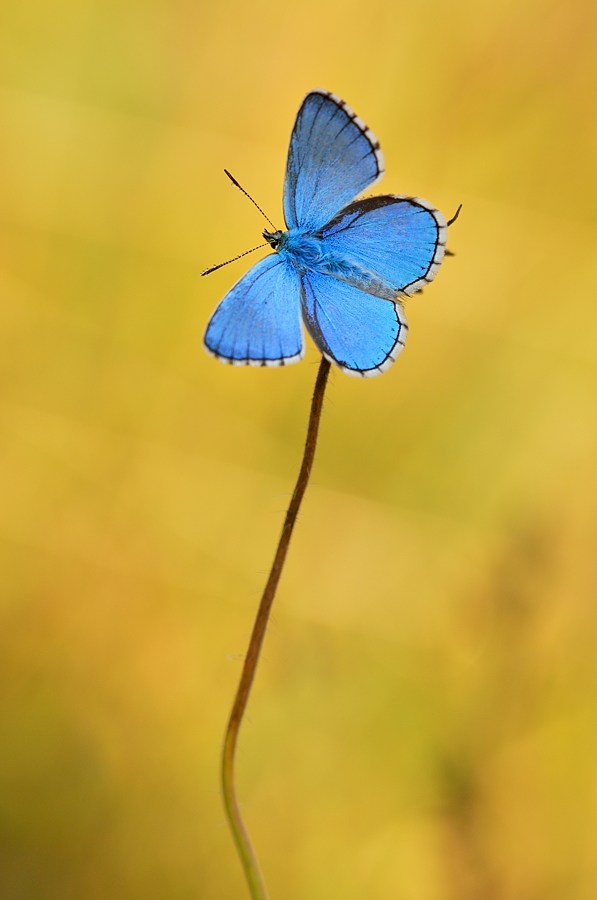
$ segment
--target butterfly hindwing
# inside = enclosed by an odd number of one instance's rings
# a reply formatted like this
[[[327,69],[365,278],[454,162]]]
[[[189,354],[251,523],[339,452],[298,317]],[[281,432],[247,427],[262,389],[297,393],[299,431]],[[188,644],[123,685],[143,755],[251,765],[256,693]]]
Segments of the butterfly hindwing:
[[[368,198],[351,203],[320,231],[325,249],[353,261],[360,267],[372,273],[401,296],[412,294],[434,278],[444,255],[447,228],[443,215],[423,200],[394,195],[386,195]]]
[[[272,254],[259,261],[236,283],[219,304],[208,324],[204,339],[207,350],[218,358],[236,365],[277,366],[292,363],[302,358],[304,351],[300,312],[301,285],[299,277],[293,267],[280,257]]]
[[[288,228],[303,227],[314,230],[322,227],[343,207],[382,176],[384,169],[383,159],[377,139],[363,121],[356,116],[344,101],[332,93],[317,90],[308,94],[299,110],[290,141],[284,190],[284,211]]]
[[[321,352],[329,359],[349,374],[367,376],[377,375],[386,370],[394,361],[403,348],[408,328],[402,305],[398,302],[394,302],[364,293],[352,285],[320,273],[308,272],[301,277],[303,317],[309,333]]]

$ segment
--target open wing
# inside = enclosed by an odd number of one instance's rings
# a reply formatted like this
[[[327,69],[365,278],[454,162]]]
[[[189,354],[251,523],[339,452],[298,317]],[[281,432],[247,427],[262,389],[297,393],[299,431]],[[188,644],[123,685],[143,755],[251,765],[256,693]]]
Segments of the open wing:
[[[308,331],[320,351],[332,362],[351,375],[372,376],[382,373],[394,362],[404,345],[408,328],[402,304],[370,295],[343,281],[339,281],[328,275],[310,271],[301,277],[303,318]]]
[[[305,227],[310,230],[321,228],[333,216],[360,193],[383,175],[384,165],[378,141],[370,130],[338,96],[322,90],[316,90],[307,95],[297,115],[290,142],[284,190],[284,211],[287,227]]]
[[[447,232],[447,226],[443,215],[424,200],[394,195],[384,195],[353,202],[320,230],[326,250],[355,263],[360,268],[374,275],[386,285],[396,291],[397,297],[410,295],[423,287],[435,277],[444,255]],[[364,278],[361,289],[367,290]]]
[[[295,362],[302,358],[304,351],[300,312],[301,289],[299,276],[293,268],[277,255],[272,254],[257,263],[236,283],[219,304],[209,322],[203,339],[208,352],[224,361],[235,365],[278,366]]]

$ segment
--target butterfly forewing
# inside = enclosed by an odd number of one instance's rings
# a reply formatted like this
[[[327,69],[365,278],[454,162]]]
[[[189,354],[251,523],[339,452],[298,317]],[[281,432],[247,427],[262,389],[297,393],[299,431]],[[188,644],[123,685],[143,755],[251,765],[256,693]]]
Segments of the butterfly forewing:
[[[306,228],[313,231],[322,227],[346,205],[365,189],[375,183],[383,175],[383,160],[378,141],[370,130],[338,96],[324,91],[313,91],[307,95],[298,113],[290,141],[284,190],[284,209],[287,226]]]

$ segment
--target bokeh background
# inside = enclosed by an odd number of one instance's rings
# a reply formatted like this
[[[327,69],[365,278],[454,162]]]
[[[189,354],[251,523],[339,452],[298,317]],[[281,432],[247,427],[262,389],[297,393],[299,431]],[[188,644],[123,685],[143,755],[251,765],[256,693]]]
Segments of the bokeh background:
[[[329,388],[315,470],[286,568],[240,747],[238,787],[273,900],[594,900],[597,893],[597,596],[596,245],[595,6],[589,0],[453,3],[380,0],[295,4],[62,0],[2,5],[0,34],[1,586],[0,895],[7,900],[237,900],[247,894],[221,808],[217,771],[221,739],[257,603],[298,467],[318,357],[312,346],[303,363],[283,370],[231,369],[204,355],[200,336],[215,304],[246,266],[246,260],[200,280],[200,270],[257,244],[264,222],[221,173],[227,165],[278,223],[288,137],[303,94],[320,85],[342,95],[378,134],[388,164],[382,190],[426,196],[449,216],[464,203],[449,240],[455,254],[426,292],[408,301],[410,344],[394,368],[379,379],[360,381],[335,373]]]

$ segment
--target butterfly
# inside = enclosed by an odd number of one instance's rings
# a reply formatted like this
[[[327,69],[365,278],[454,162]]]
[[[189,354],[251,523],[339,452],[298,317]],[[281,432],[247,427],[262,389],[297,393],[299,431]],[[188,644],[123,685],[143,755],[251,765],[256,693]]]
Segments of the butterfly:
[[[263,236],[273,252],[258,262],[228,291],[209,321],[204,338],[205,348],[214,356],[233,365],[280,366],[300,360],[304,354],[303,324],[319,350],[328,360],[350,375],[374,376],[387,370],[403,349],[408,329],[402,299],[422,289],[437,273],[445,252],[447,225],[443,215],[423,199],[391,194],[354,199],[384,175],[384,163],[378,140],[362,120],[335,94],[319,89],[308,93],[298,113],[290,139],[283,196],[286,230],[263,231]]]

